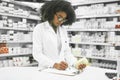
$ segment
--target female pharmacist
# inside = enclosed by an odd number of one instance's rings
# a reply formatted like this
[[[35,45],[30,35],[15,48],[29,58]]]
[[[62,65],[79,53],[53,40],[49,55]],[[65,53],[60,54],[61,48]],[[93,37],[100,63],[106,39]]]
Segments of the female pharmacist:
[[[80,64],[76,66],[74,65],[77,60],[76,59],[71,53],[70,51],[69,44],[67,36],[67,33],[63,27],[63,25],[71,25],[75,20],[75,14],[74,10],[69,2],[62,0],[52,0],[54,1],[47,2],[41,7],[40,12],[42,17],[41,18],[43,22],[39,24],[34,28],[33,35],[33,56],[36,61],[38,61],[39,65],[39,67],[43,69],[46,68],[54,68],[60,70],[64,70],[70,66],[74,66],[78,69],[82,69],[86,67],[86,65],[84,64]]]

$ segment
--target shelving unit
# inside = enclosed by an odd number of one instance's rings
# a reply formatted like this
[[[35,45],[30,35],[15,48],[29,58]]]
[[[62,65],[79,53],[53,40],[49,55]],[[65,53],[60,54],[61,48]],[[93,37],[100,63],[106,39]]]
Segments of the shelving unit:
[[[114,46],[114,44],[108,43],[104,43],[92,42],[68,42],[71,44],[77,44],[90,45],[97,45],[110,46]]]
[[[107,18],[112,17],[119,17],[120,15],[120,14],[105,14],[103,15],[87,15],[89,16],[77,15],[78,20],[79,19],[90,18],[100,18],[109,17]]]
[[[92,32],[96,31],[100,32],[102,31],[105,32],[103,31],[108,32],[112,31],[110,32],[115,31],[120,31],[120,29],[87,29],[75,28],[77,29],[73,28],[70,28],[66,30],[69,31],[83,31],[81,32],[88,31],[94,31]]]
[[[10,43],[8,44],[13,43],[17,43],[15,44],[20,43],[32,43],[32,41],[15,41],[17,42],[13,41],[3,41],[5,42],[0,42],[1,43]]]
[[[120,14],[115,12],[115,10],[120,9],[120,4],[119,2],[120,0],[88,0],[90,1],[86,1],[74,3],[72,4],[75,8],[77,20],[78,21],[80,22],[75,22],[75,24],[74,24],[67,29],[68,35],[70,39],[70,44],[73,54],[78,58],[82,57],[86,57],[86,58],[90,59],[92,65],[92,63],[95,64],[91,66],[94,66],[108,68],[110,68],[109,66],[110,65],[115,65],[113,66],[115,67],[110,69],[117,69],[117,58],[120,50],[119,46],[120,46],[119,36],[120,38],[119,31],[120,33],[120,28],[117,28],[116,25],[120,25]],[[114,5],[114,9],[111,9],[113,8]],[[93,47],[94,49],[90,48]],[[112,8],[110,7],[112,6]],[[102,62],[103,60],[103,64]],[[90,50],[91,49],[93,50]],[[92,62],[93,61],[95,62]]]
[[[26,5],[22,3],[22,5],[20,1],[8,0],[1,0],[1,1],[10,3],[23,6],[26,7],[30,7]]]
[[[96,0],[91,1],[93,0],[89,1],[83,1],[71,4],[74,6],[82,6],[92,4],[96,4],[105,3],[118,2],[120,1],[120,0],[98,0],[100,1]]]
[[[37,62],[33,62],[33,63],[26,65],[24,65],[24,67],[33,66],[38,66],[38,63]]]
[[[29,17],[25,16],[15,15],[6,13],[2,14],[4,13],[0,13],[0,15],[4,16],[8,16],[18,18],[22,18],[34,20],[39,20],[41,19],[37,16],[27,16]],[[6,8],[7,8],[7,7],[6,6]]]
[[[22,4],[19,4],[15,2],[17,1],[2,0],[0,8],[0,67],[17,66],[25,66],[34,65],[36,64],[32,64],[32,59],[31,61],[32,55],[32,33],[33,29],[36,25],[39,21],[40,23],[40,18],[38,14],[34,14],[34,13],[38,13],[33,10],[33,9],[26,5]],[[5,49],[9,50],[6,52],[4,52]],[[2,52],[3,50],[3,54]]]
[[[24,56],[31,56],[33,54],[29,53],[25,54],[17,53],[19,54],[0,54],[0,58],[11,57]]]
[[[102,60],[115,61],[117,61],[117,59],[113,59],[100,57],[95,57],[83,56],[78,56],[80,55],[74,57],[79,57],[77,58],[81,57],[85,57],[89,59],[97,59],[100,60],[98,59]]]
[[[22,29],[24,28],[12,28],[4,27],[0,27],[0,30],[10,30],[23,31],[32,31],[34,30],[30,30],[29,28],[24,29],[26,28]]]

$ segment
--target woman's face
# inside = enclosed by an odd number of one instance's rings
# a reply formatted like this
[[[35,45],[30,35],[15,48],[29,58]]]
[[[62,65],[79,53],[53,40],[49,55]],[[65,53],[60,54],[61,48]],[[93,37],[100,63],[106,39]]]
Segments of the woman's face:
[[[66,18],[67,18],[67,14],[65,12],[61,11],[59,12],[57,12],[54,16],[52,23],[54,26],[58,27],[59,26],[66,21],[67,21]]]

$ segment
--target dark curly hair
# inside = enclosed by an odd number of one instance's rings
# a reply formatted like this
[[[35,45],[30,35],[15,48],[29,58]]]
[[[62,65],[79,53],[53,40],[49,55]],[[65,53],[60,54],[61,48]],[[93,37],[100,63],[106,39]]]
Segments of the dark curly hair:
[[[49,21],[49,23],[52,19],[53,20],[55,14],[60,11],[64,11],[67,15],[67,18],[66,19],[68,20],[61,25],[70,25],[74,22],[75,22],[76,17],[75,14],[74,10],[70,2],[69,2],[62,0],[53,0],[48,2],[47,2],[41,7],[40,12],[41,18],[43,22],[45,21]]]

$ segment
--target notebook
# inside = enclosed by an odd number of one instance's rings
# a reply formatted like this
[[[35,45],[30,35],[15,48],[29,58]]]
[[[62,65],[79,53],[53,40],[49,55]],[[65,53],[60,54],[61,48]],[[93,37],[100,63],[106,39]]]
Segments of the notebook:
[[[65,70],[58,70],[53,68],[49,68],[42,71],[44,71],[50,73],[62,75],[70,76],[74,76],[80,74],[81,71],[74,68],[69,68]]]

